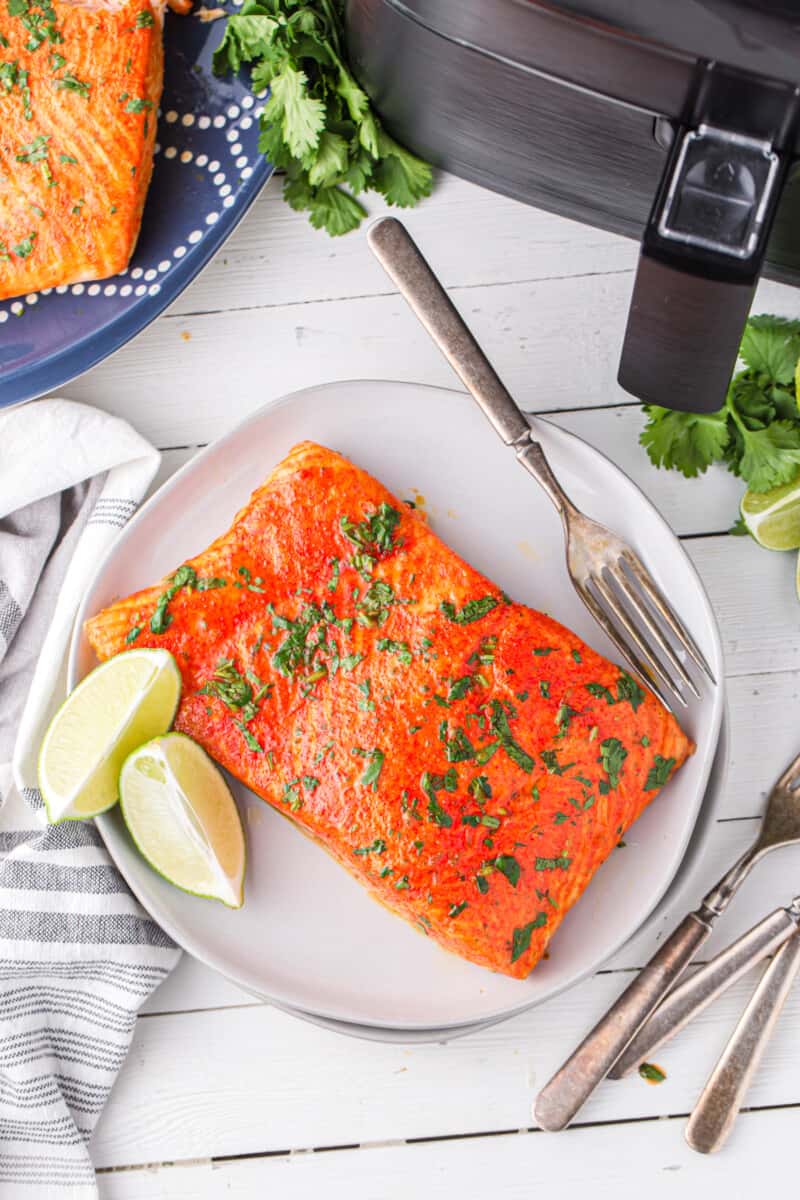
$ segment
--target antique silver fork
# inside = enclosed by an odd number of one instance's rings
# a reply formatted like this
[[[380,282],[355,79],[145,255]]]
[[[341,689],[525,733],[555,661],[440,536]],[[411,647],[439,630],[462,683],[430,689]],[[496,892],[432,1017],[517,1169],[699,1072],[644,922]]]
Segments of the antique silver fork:
[[[505,444],[514,448],[517,458],[543,488],[561,516],[565,535],[568,572],[578,595],[615,646],[669,708],[668,694],[685,707],[684,688],[698,698],[700,693],[678,651],[688,656],[714,683],[712,671],[689,631],[656,585],[633,549],[612,531],[578,511],[555,478],[540,444],[534,439],[530,423],[506,389],[404,226],[394,218],[382,218],[372,224],[367,235],[369,245],[394,283],[482,409]]]

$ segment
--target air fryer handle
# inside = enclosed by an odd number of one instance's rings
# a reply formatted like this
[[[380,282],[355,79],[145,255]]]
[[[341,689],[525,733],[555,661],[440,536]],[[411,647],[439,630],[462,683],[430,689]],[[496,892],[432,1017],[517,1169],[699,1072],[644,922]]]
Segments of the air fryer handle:
[[[620,385],[643,401],[673,409],[710,412],[722,406],[765,255],[767,241],[786,171],[786,157],[775,149],[773,141],[701,122],[693,127],[683,127],[675,137],[643,238],[618,375]]]
[[[643,247],[640,254],[617,377],[621,386],[644,402],[682,411],[711,412],[721,407],[736,363],[742,333],[754,295],[756,282],[722,281],[687,272],[682,263],[672,263],[651,256]]]

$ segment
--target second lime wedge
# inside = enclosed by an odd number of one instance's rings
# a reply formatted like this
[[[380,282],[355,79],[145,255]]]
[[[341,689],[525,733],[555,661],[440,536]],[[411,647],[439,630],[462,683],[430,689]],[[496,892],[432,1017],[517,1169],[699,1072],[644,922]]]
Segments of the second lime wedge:
[[[800,548],[800,478],[764,493],[756,493],[748,489],[741,502],[741,515],[750,533],[760,545],[768,549],[782,551]]]
[[[231,908],[242,907],[245,863],[245,839],[241,820],[234,800],[222,774],[202,748],[184,734],[174,733],[156,738],[135,750],[127,759],[120,774],[120,799],[122,814],[137,848],[160,875],[181,889],[200,896],[219,900]]]

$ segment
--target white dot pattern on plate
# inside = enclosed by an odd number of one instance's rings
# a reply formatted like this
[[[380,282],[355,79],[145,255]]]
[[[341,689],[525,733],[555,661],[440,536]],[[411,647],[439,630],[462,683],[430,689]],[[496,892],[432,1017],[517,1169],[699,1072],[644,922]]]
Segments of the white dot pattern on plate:
[[[203,240],[203,229],[197,228],[186,236],[187,245],[181,244],[175,247],[170,258],[163,258],[156,265],[145,268],[139,266],[127,267],[118,274],[141,282],[135,287],[129,283],[119,285],[115,283],[63,284],[15,299],[5,307],[0,306],[0,323],[5,323],[10,315],[21,316],[27,308],[35,307],[41,296],[57,295],[121,297],[156,295],[161,291],[161,284],[152,282],[160,275],[165,276],[176,262],[184,258],[191,248]],[[173,108],[157,113],[163,125],[175,127],[169,131],[173,136],[182,129],[195,131],[222,130],[231,121],[232,127],[226,130],[225,137],[241,181],[246,181],[252,174],[248,156],[243,153],[242,133],[248,131],[264,111],[264,103],[256,105],[256,100],[263,101],[267,93],[261,90],[256,97],[246,95],[237,103],[229,104],[224,114],[180,112]],[[156,141],[153,152],[167,160],[208,169],[218,194],[219,208],[229,210],[236,202],[236,193],[217,159],[209,159],[208,154],[171,143],[164,146]],[[206,227],[212,227],[220,220],[220,212],[212,209],[203,218]],[[234,0],[234,4],[240,7],[244,0]]]

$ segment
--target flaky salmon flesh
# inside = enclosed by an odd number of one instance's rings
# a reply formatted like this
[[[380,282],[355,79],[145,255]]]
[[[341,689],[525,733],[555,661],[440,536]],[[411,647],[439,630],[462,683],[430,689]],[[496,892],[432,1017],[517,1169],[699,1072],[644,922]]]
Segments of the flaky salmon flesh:
[[[446,546],[413,509],[337,452],[304,442],[288,455],[235,518],[230,530],[160,583],[108,607],[86,623],[87,637],[101,661],[133,646],[163,646],[175,655],[185,685],[176,723],[236,777],[318,841],[380,901],[442,946],[477,964],[522,979],[538,963],[562,920],[630,826],[694,748],[675,720],[651,692],[555,620],[515,602]]]
[[[152,171],[157,112],[163,83],[162,3],[140,0],[104,5],[48,0],[0,0],[0,299],[59,285],[108,277],[126,268],[135,246]]]

